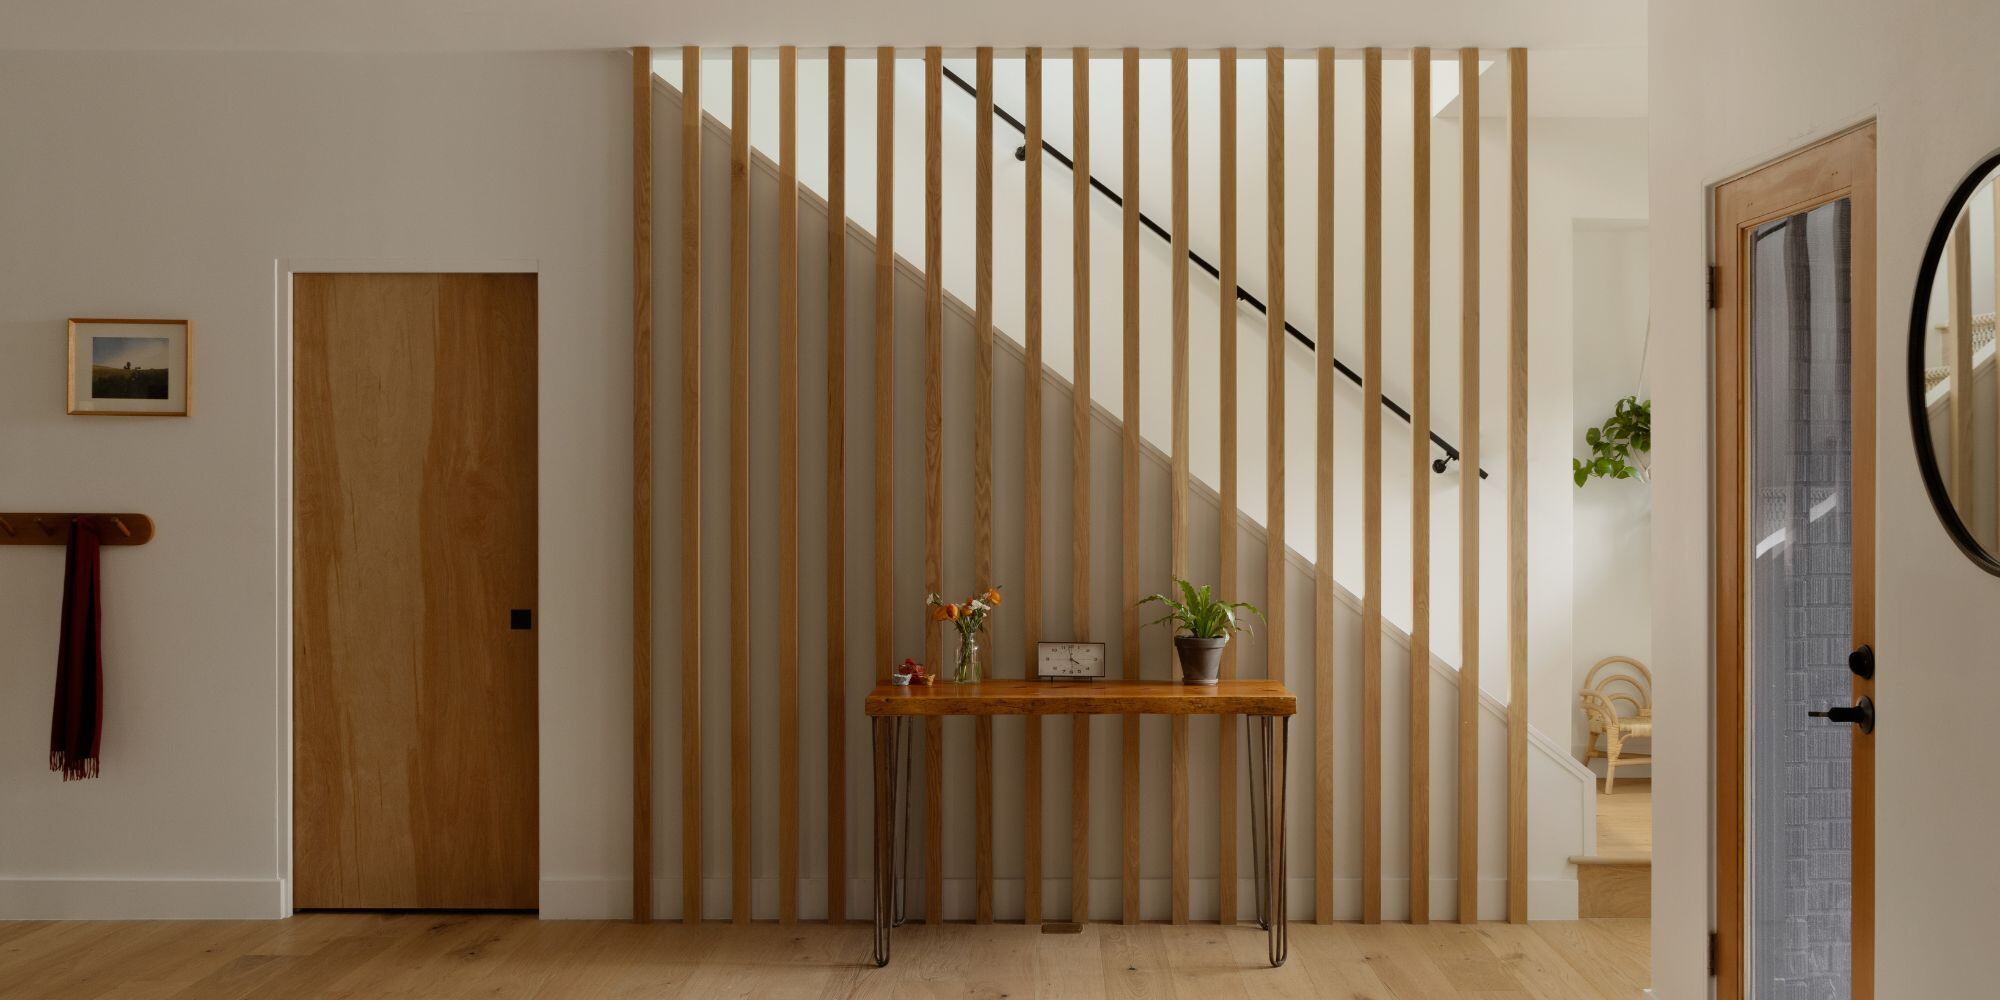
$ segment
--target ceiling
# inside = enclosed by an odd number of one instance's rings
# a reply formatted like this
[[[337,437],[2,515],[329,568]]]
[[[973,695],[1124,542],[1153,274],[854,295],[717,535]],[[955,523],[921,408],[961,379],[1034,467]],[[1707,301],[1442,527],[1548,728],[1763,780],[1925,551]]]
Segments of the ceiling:
[[[0,0],[0,49],[362,51],[583,49],[685,44],[1010,45],[1266,46],[1404,47],[1410,45],[1634,50],[1645,46],[1646,0],[1350,0],[1320,3],[1195,0],[955,0],[732,0],[171,0]]]

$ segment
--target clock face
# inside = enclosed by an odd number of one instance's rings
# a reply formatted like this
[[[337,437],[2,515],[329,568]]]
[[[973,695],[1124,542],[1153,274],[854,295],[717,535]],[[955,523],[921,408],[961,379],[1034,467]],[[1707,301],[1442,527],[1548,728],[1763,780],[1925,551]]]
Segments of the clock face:
[[[1099,678],[1106,676],[1105,645],[1101,643],[1073,642],[1043,642],[1038,644],[1037,676],[1044,679]]]

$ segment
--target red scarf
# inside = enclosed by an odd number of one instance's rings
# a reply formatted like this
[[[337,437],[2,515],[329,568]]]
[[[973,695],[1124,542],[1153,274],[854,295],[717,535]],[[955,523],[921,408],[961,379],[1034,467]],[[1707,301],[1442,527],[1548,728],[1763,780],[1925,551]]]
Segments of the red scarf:
[[[62,617],[50,747],[50,770],[61,772],[65,781],[98,776],[102,715],[102,653],[100,637],[101,609],[99,590],[99,536],[82,518],[73,519],[66,556]]]

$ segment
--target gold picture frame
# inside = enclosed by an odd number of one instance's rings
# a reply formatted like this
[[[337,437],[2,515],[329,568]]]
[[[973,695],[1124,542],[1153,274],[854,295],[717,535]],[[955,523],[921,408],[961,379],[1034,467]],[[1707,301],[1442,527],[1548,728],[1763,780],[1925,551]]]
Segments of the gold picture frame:
[[[188,416],[192,397],[192,320],[179,319],[103,318],[69,318],[66,375],[66,412],[71,415],[160,416]]]

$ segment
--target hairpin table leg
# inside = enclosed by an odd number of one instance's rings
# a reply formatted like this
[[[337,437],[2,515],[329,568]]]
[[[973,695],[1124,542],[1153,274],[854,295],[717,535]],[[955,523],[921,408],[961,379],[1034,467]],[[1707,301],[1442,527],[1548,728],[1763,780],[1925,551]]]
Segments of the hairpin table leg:
[[[1265,866],[1266,857],[1260,819],[1266,809],[1266,798],[1259,780],[1260,772],[1268,782],[1268,769],[1260,770],[1261,755],[1256,745],[1258,739],[1254,735],[1267,720],[1263,717],[1247,717],[1243,728],[1245,745],[1243,758],[1248,775],[1251,806],[1249,816],[1252,829],[1251,834],[1254,910],[1259,927],[1268,930],[1269,924],[1267,870]]]
[[[1288,916],[1286,910],[1286,892],[1287,870],[1285,854],[1286,775],[1285,755],[1288,745],[1289,716],[1268,717],[1263,718],[1267,843],[1266,848],[1268,889],[1266,895],[1268,910],[1267,923],[1269,959],[1272,967],[1282,967],[1288,956]]]
[[[895,802],[896,720],[887,717],[877,717],[872,727],[874,763],[875,808],[874,813],[874,934],[873,959],[877,967],[885,966],[890,958],[890,935],[893,925],[895,873]]]

